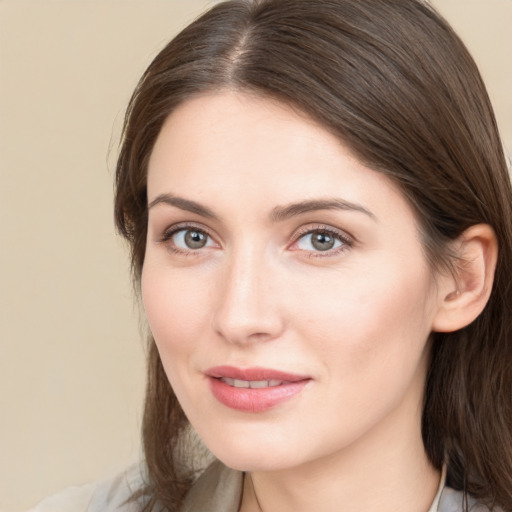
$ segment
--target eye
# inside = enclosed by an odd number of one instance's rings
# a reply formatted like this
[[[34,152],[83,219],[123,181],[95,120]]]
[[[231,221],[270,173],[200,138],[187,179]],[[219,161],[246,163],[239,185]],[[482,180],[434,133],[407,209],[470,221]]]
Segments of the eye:
[[[165,235],[163,242],[171,241],[171,247],[176,250],[181,251],[193,251],[216,245],[211,238],[206,232],[196,228],[179,228]]]
[[[333,234],[326,232],[316,231],[304,235],[298,240],[297,245],[299,249],[311,251],[327,251],[341,246],[342,244],[341,240],[336,238]]]
[[[291,249],[305,251],[313,253],[326,253],[330,255],[337,254],[351,246],[351,240],[346,236],[331,229],[323,228],[316,229],[310,229],[297,237],[296,241],[293,245]]]

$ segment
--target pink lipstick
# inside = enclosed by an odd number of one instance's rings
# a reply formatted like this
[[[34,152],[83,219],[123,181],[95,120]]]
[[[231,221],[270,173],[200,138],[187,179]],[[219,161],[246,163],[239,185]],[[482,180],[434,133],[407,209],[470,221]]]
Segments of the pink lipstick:
[[[300,393],[305,386],[311,381],[310,377],[302,375],[292,374],[271,369],[261,368],[251,368],[243,369],[230,366],[218,366],[209,369],[205,372],[208,378],[211,391],[217,400],[227,407],[244,412],[262,412],[290,399]]]

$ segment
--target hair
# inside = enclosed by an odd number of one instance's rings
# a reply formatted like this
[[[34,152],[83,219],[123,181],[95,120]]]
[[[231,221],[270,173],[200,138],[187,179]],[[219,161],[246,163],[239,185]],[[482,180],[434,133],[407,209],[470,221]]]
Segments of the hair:
[[[431,359],[426,383],[422,424],[422,434],[426,453],[436,469],[447,463],[450,485],[489,505],[512,511],[512,314],[512,192],[506,162],[490,101],[475,63],[452,28],[429,4],[418,0],[233,0],[216,5],[187,27],[158,54],[143,75],[128,106],[116,174],[115,218],[118,230],[130,243],[134,281],[138,288],[143,265],[147,230],[147,206],[146,187],[148,159],[164,122],[177,106],[194,96],[227,89],[250,93],[292,105],[339,137],[365,165],[388,176],[398,185],[416,213],[425,254],[433,268],[450,267],[449,243],[474,224],[485,223],[493,227],[500,247],[492,294],[482,314],[472,324],[456,332],[431,334]],[[188,423],[163,370],[153,338],[149,338],[148,377],[143,424],[143,440],[149,479],[145,492],[147,511],[157,502],[170,511],[177,510],[192,481],[192,475],[185,472],[180,461],[187,449],[183,443]]]

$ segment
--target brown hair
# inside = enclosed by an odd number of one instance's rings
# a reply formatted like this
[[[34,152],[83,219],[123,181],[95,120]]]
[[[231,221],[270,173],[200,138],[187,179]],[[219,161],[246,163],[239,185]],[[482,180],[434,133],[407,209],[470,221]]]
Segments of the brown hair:
[[[500,247],[493,292],[483,313],[470,326],[453,333],[433,333],[431,341],[431,362],[427,380],[422,428],[425,449],[435,468],[448,463],[450,484],[489,504],[512,510],[512,335],[510,306],[512,302],[512,193],[504,155],[490,102],[474,61],[449,25],[426,3],[417,0],[234,0],[216,5],[173,39],[156,57],[143,76],[128,106],[116,178],[115,216],[118,229],[130,242],[135,283],[139,283],[144,257],[147,223],[146,175],[149,156],[165,119],[179,104],[194,95],[225,88],[247,91],[294,105],[341,138],[366,165],[389,176],[400,186],[418,216],[426,255],[434,267],[450,264],[446,245],[473,224],[486,223],[494,228]],[[143,430],[145,454],[150,478],[146,492],[148,509],[159,500],[169,511],[177,509],[192,480],[176,463],[187,421],[166,378],[154,342],[150,340],[147,390]]]

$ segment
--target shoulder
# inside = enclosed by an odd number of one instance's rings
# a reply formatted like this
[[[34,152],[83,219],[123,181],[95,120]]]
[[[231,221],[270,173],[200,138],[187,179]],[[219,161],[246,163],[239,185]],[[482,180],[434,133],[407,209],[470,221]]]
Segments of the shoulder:
[[[27,512],[84,512],[86,511],[94,493],[95,488],[95,484],[89,484],[84,486],[67,488],[55,495],[46,498]]]
[[[464,496],[462,492],[449,487],[445,487],[441,495],[438,511],[441,512],[464,512]],[[490,509],[486,506],[476,501],[469,496],[467,501],[468,507],[468,512],[490,512]],[[503,512],[499,509],[494,511],[497,512]]]
[[[134,492],[142,488],[145,473],[142,465],[138,465],[110,479],[97,483],[68,488],[55,495],[45,499],[28,512],[140,512],[140,503],[128,501]]]

